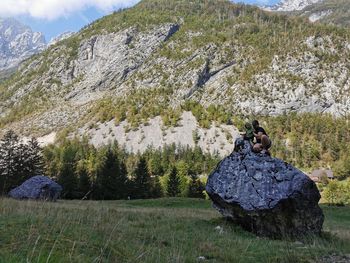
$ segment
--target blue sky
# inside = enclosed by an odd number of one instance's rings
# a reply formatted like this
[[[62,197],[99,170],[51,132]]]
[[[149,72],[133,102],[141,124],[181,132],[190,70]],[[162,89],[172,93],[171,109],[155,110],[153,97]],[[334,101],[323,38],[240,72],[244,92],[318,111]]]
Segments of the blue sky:
[[[86,25],[101,17],[109,13],[95,8],[88,8],[88,9],[80,11],[75,12],[66,16],[60,17],[53,20],[48,20],[44,18],[35,18],[28,15],[23,15],[15,17],[25,24],[30,26],[34,31],[44,33],[46,41],[50,41],[54,37],[68,31],[76,32]]]
[[[77,32],[84,26],[105,15],[106,15],[112,11],[122,7],[130,6],[136,3],[139,0],[65,0],[21,0],[25,3],[22,7],[15,9],[16,8],[13,4],[14,0],[0,0],[0,12],[0,16],[7,16],[3,14],[10,14],[29,26],[35,31],[43,32],[48,42],[54,37],[64,32],[69,31]],[[249,4],[271,5],[281,1],[279,0],[235,0],[235,2],[243,2]]]
[[[275,4],[281,1],[279,0],[242,0],[240,1],[235,1],[238,2],[244,2],[250,4],[255,4],[262,5],[260,4],[266,5],[264,4],[271,5]]]

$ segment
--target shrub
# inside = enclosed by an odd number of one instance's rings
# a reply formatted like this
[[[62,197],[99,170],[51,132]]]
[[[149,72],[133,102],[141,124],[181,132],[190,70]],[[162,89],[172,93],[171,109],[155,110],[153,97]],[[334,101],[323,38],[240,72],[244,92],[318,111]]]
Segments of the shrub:
[[[323,196],[327,202],[331,205],[342,205],[349,204],[350,198],[349,190],[350,190],[349,186],[349,182],[346,183],[337,181],[330,181],[328,185],[323,192]]]

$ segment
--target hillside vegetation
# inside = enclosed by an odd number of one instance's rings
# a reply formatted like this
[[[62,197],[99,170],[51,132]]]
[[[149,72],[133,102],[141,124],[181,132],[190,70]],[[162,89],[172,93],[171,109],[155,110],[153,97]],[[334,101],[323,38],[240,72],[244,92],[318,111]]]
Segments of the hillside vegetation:
[[[307,7],[303,11],[296,13],[311,17],[312,20],[313,16],[318,21],[324,23],[332,24],[336,25],[350,27],[350,2],[346,0],[325,0]]]
[[[350,247],[349,208],[331,208],[323,205],[326,220],[322,238],[312,237],[302,242],[271,240],[257,237],[226,221],[211,207],[209,201],[190,199],[171,199],[100,202],[68,201],[60,201],[56,203],[22,202],[5,199],[0,199],[1,242],[0,247],[0,261],[9,263],[32,262],[157,262],[230,262],[325,262],[345,262],[349,259]]]
[[[175,197],[176,196],[204,198],[204,186],[207,176],[215,167],[219,161],[218,155],[204,154],[198,146],[193,149],[180,147],[173,145],[158,149],[150,148],[142,154],[135,154],[129,153],[116,144],[112,144],[101,148],[96,148],[85,141],[73,140],[66,140],[60,144],[44,148],[44,161],[45,165],[44,174],[55,179],[63,188],[62,197],[69,199],[78,199],[87,198],[96,200],[137,199],[157,198],[165,196]]]
[[[144,0],[132,8],[118,12],[103,18],[86,27],[78,34],[57,44],[23,64],[16,74],[0,86],[0,106],[2,111],[0,123],[2,127],[15,127],[25,133],[43,134],[64,127],[81,125],[89,121],[96,122],[115,118],[117,123],[126,118],[133,126],[159,115],[166,116],[165,125],[174,125],[187,100],[199,103],[206,108],[212,105],[218,105],[231,113],[249,113],[280,114],[291,111],[312,112],[328,112],[338,115],[346,115],[348,111],[349,80],[348,41],[350,34],[348,30],[335,27],[308,23],[306,19],[268,13],[255,7],[236,4],[222,0],[198,0],[192,1]]]

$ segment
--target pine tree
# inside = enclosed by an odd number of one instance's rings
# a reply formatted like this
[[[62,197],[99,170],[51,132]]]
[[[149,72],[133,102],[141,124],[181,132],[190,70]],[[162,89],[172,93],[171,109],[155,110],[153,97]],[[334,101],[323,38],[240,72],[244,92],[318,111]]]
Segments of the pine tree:
[[[126,198],[127,182],[127,177],[125,172],[125,168],[121,169],[120,161],[119,161],[118,157],[114,151],[109,147],[108,148],[105,153],[105,157],[102,165],[98,172],[97,177],[97,188],[96,190],[98,199],[108,200],[121,199]]]
[[[189,179],[189,174],[190,170],[189,166],[187,162],[183,160],[182,160],[178,162],[176,166],[177,170],[177,174],[179,178],[180,182],[179,188],[181,195],[182,196],[184,197],[188,195]]]
[[[121,198],[125,199],[129,197],[132,190],[132,186],[131,182],[128,177],[128,173],[127,168],[125,162],[125,160],[120,157],[120,178],[123,178],[124,183],[123,184],[122,188],[120,188],[120,190]]]
[[[50,145],[43,148],[44,171],[45,174],[51,178],[56,178],[58,174],[58,171],[60,159],[60,147],[54,145]]]
[[[78,181],[75,171],[75,158],[76,152],[72,143],[67,145],[63,146],[62,151],[61,149],[60,159],[58,167],[58,183],[63,187],[62,196],[63,197],[68,199],[72,199],[79,198],[79,195],[77,191]]]
[[[33,138],[26,144],[20,144],[20,152],[22,161],[23,173],[23,179],[27,179],[33,176],[37,175],[41,175],[43,174],[43,170],[44,164],[43,159],[42,150],[38,142],[35,138]]]
[[[24,143],[20,141],[19,137],[14,132],[10,130],[5,134],[3,138],[0,142],[0,185],[2,193],[6,193],[13,188],[19,185],[31,177],[42,173],[43,169],[43,161],[41,149],[36,139],[31,139],[28,143]]]
[[[205,198],[203,192],[205,188],[203,184],[194,173],[193,175],[192,173],[190,182],[189,184],[188,197],[195,198]]]
[[[138,199],[143,199],[148,198],[152,195],[150,195],[151,187],[151,179],[148,171],[146,159],[144,157],[140,157],[139,162],[138,160],[137,166],[135,172],[135,176],[133,184],[133,189],[132,197]]]
[[[161,176],[163,172],[162,162],[161,153],[158,151],[150,153],[150,157],[148,163],[149,171],[152,176]]]
[[[155,176],[151,178],[151,186],[150,197],[153,198],[159,198],[163,196],[162,188],[160,182],[159,177],[157,176]]]
[[[20,145],[19,138],[14,132],[15,131],[9,130],[4,136],[0,142],[0,185],[2,194],[6,194],[10,189],[16,186],[18,179],[18,175],[21,167],[20,163],[19,146]]]
[[[79,193],[79,198],[84,198],[84,199],[88,198],[89,194],[91,190],[91,184],[87,168],[86,161],[84,160],[80,160],[77,165],[76,174],[76,175],[78,179],[78,188],[77,192]]]
[[[180,179],[178,175],[177,174],[177,170],[175,166],[172,166],[170,169],[169,178],[167,184],[167,195],[171,197],[173,197],[177,196],[180,192]]]

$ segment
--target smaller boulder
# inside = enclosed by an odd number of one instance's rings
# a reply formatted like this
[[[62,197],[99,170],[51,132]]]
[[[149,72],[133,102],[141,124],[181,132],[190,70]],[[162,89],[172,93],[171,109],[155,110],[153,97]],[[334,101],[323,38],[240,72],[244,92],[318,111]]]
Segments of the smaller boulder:
[[[9,196],[12,198],[21,200],[26,199],[39,200],[52,201],[56,201],[59,197],[62,190],[61,186],[47,177],[43,176],[36,176],[31,178],[26,181],[21,185],[13,189],[9,192]]]

